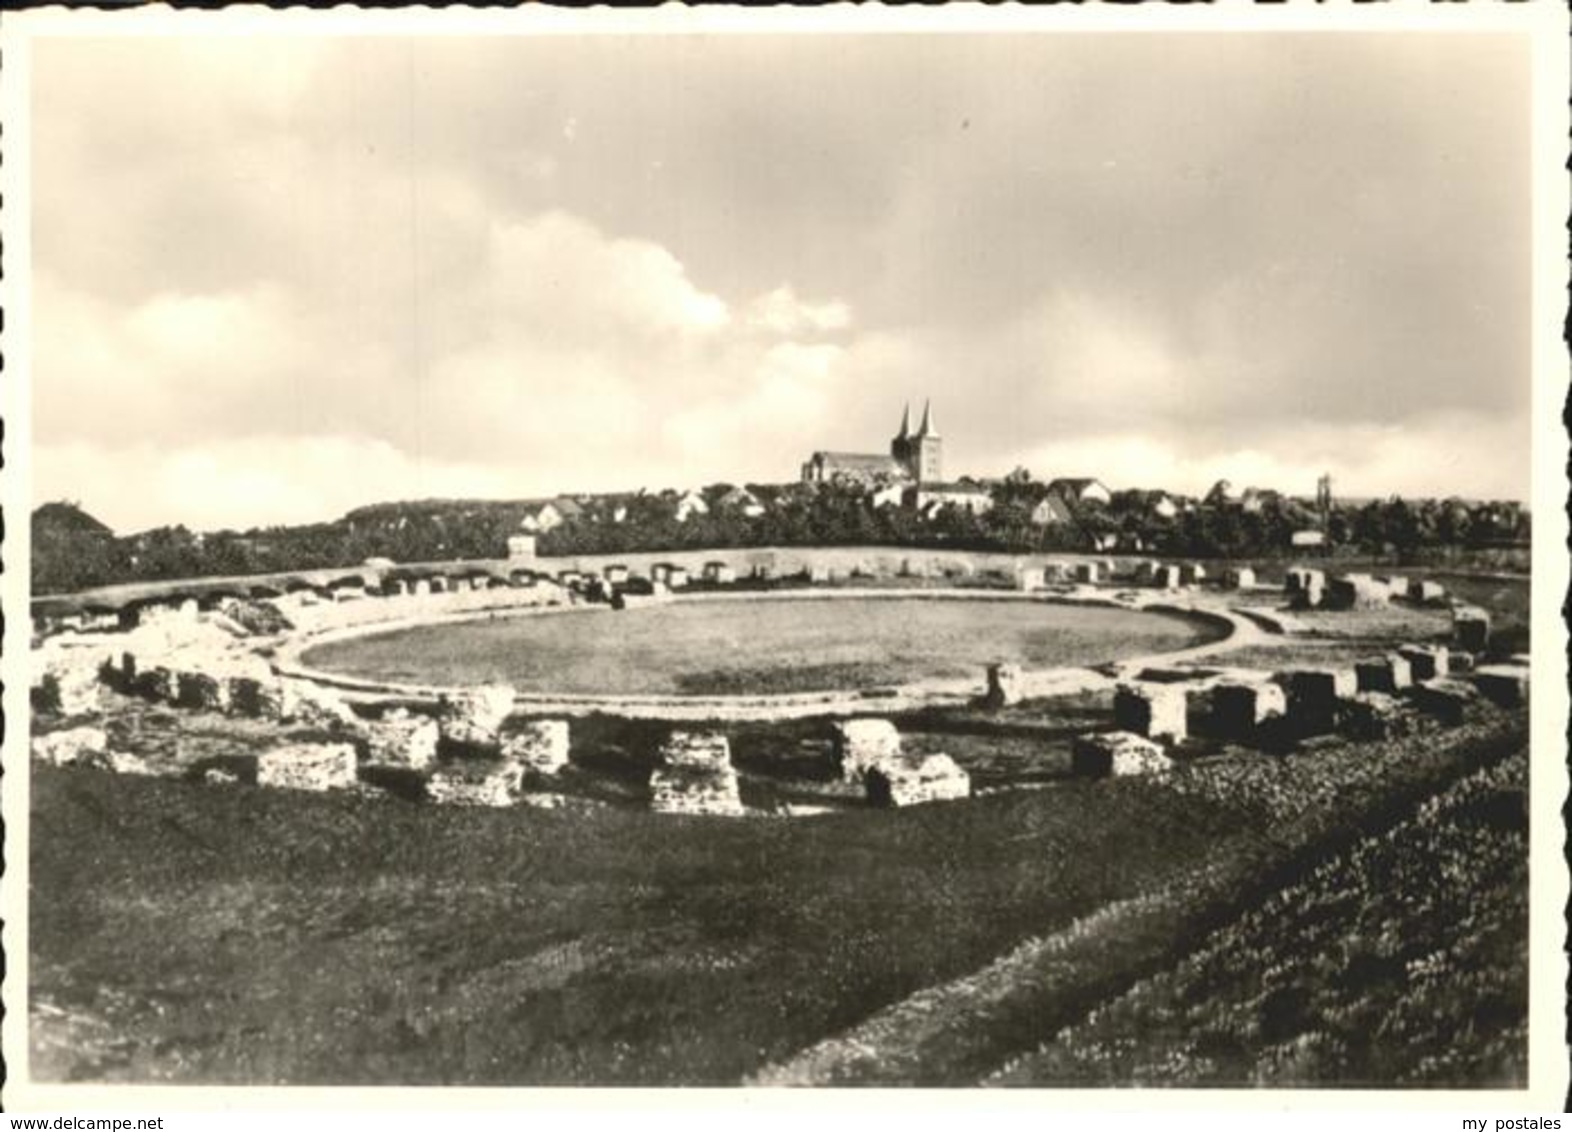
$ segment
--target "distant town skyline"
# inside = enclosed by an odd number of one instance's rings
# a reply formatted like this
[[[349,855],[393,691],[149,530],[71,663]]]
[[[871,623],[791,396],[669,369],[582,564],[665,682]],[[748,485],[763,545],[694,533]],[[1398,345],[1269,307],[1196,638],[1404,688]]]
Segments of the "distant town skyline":
[[[54,39],[34,43],[32,106],[34,500],[72,499],[122,532],[173,522],[204,529],[321,520],[373,501],[795,481],[810,451],[881,451],[901,406],[931,400],[945,430],[945,475],[1095,476],[1109,485],[1203,494],[1218,478],[1308,496],[1326,471],[1344,496],[1529,497],[1529,58],[1522,38],[1478,33],[1209,35],[616,36],[488,39]]]

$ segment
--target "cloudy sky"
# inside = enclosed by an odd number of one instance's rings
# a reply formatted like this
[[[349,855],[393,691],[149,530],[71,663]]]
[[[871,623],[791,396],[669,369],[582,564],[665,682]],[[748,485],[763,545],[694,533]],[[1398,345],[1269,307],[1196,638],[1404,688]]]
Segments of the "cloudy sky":
[[[1111,485],[1203,490],[1218,477],[1309,493],[1323,470],[1348,494],[1528,494],[1529,66],[1520,38],[1391,33],[1356,35],[611,36],[496,39],[54,40],[35,44],[33,107],[34,496],[76,499],[122,532],[171,521],[205,528],[323,519],[370,500],[791,480],[811,449],[883,449],[906,400],[934,399],[950,474],[1098,475]]]

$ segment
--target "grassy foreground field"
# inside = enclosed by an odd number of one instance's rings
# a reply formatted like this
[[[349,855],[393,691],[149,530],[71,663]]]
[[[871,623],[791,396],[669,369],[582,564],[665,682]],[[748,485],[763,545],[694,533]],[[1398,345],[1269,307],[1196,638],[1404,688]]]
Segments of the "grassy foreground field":
[[[1200,931],[1232,921],[1311,853],[1392,825],[1418,799],[1522,746],[1523,717],[1501,714],[1472,727],[1400,743],[1332,748],[1280,761],[1251,755],[1183,769],[1171,780],[1078,781],[900,812],[854,811],[796,820],[681,819],[612,808],[586,813],[452,810],[363,797],[332,797],[35,768],[30,901],[32,1073],[43,1079],[277,1083],[730,1084],[784,1065],[783,1080],[973,1083],[1140,979],[1172,966]],[[1008,952],[1019,960],[994,980],[989,1000],[944,996],[919,1041],[901,1010],[923,988],[958,986]],[[870,1063],[804,1052],[883,1019],[884,1056]],[[1043,939],[1074,943],[1042,952]]]

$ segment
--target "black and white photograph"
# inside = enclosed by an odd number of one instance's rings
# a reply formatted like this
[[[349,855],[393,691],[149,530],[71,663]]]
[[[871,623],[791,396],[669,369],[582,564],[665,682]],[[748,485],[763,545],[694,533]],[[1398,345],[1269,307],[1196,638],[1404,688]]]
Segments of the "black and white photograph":
[[[1187,1089],[1282,1095],[1284,1107],[1351,1090],[1399,1106],[1447,1091],[1523,1112],[1559,1111],[1565,1096],[1566,513],[1565,10],[1528,5],[1226,23],[1202,13],[821,10],[504,13],[26,13],[7,18],[5,205],[6,1108],[148,1086],[191,1099],[286,1087],[1067,1090],[1145,1108]]]

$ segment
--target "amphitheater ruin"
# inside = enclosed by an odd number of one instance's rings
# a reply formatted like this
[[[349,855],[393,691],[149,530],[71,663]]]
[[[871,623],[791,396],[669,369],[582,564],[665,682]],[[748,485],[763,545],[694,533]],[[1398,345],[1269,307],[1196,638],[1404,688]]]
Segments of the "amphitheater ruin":
[[[1031,701],[1088,694],[1112,698],[1108,723],[1073,736],[1069,773],[1091,777],[1171,774],[1183,765],[1195,742],[1280,754],[1322,734],[1380,738],[1459,723],[1475,713],[1527,703],[1527,656],[1475,666],[1490,643],[1490,614],[1449,597],[1436,582],[1290,567],[1281,590],[1260,584],[1251,568],[1233,567],[1212,576],[1203,565],[1137,559],[1013,560],[958,554],[797,557],[783,561],[712,553],[700,556],[574,562],[553,573],[513,564],[425,574],[389,566],[236,586],[146,588],[105,612],[104,595],[90,595],[96,610],[47,608],[35,623],[33,756],[38,762],[136,775],[171,775],[220,787],[355,792],[461,807],[606,805],[574,786],[576,730],[597,717],[641,722],[647,746],[633,754],[644,775],[642,804],[656,814],[709,818],[814,813],[823,807],[749,804],[729,736],[735,726],[803,721],[817,729],[816,767],[827,789],[879,809],[956,802],[978,793],[965,760],[908,740],[902,728],[913,713],[945,708],[1002,714]],[[569,617],[587,609],[673,602],[824,601],[869,595],[953,601],[1087,604],[1180,614],[1210,622],[1223,636],[1176,653],[1103,664],[1031,670],[1012,660],[989,664],[968,679],[927,680],[887,689],[732,695],[614,695],[523,693],[506,684],[453,687],[378,681],[312,669],[300,659],[307,647],[392,628],[498,617]],[[1390,609],[1429,610],[1447,626],[1442,638],[1403,640],[1350,663],[1228,667],[1228,653],[1304,635],[1300,616]],[[243,749],[198,757],[137,753],[116,737],[118,714],[135,703],[243,728]],[[877,591],[845,587],[858,578],[884,581]]]

